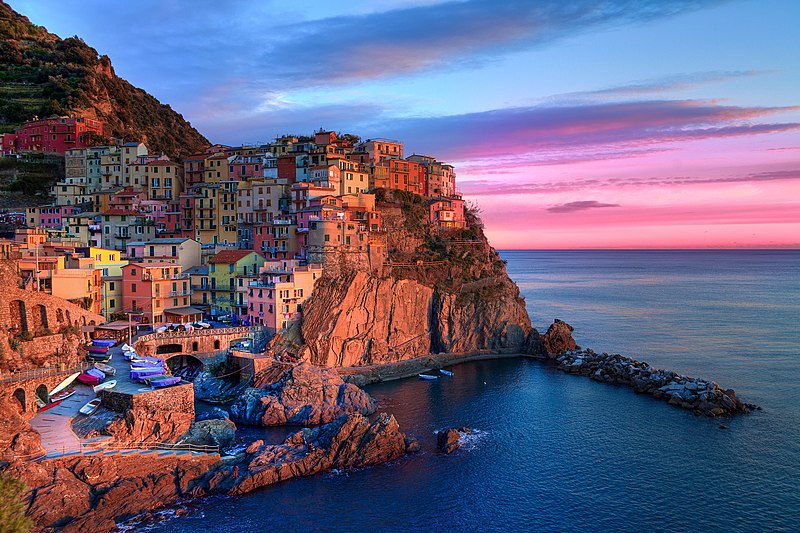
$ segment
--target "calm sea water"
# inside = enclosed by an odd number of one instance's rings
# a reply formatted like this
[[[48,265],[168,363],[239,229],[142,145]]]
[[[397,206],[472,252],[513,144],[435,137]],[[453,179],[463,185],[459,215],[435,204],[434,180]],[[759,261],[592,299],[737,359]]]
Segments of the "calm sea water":
[[[409,530],[640,531],[799,531],[800,521],[800,252],[751,251],[677,252],[569,252],[519,251],[503,253],[511,277],[519,284],[534,324],[542,330],[556,317],[572,323],[578,343],[596,350],[619,352],[688,374],[712,378],[762,406],[764,411],[725,422],[730,429],[719,429],[719,423],[623,389],[564,374],[532,359],[468,363],[454,368],[455,376],[432,383],[411,379],[368,387],[384,409],[395,414],[404,430],[422,439],[423,451],[389,465],[286,482],[239,498],[212,498],[194,505],[188,515],[166,521],[153,529],[167,531],[255,532],[276,530],[383,531]],[[455,424],[477,429],[462,449],[447,457],[435,452],[434,430]]]

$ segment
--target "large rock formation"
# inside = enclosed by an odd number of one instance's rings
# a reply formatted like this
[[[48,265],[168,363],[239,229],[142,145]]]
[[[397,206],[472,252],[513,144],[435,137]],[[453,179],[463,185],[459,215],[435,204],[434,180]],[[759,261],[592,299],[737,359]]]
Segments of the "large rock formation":
[[[248,424],[269,426],[282,425],[317,425],[330,422],[345,413],[359,413],[365,415],[373,413],[376,408],[375,403],[369,395],[355,385],[346,382],[333,370],[318,367],[308,363],[303,363],[296,365],[288,365],[277,363],[257,374],[254,379],[254,387],[246,390],[230,408],[231,419]]]
[[[233,495],[242,494],[255,489],[292,478],[311,475],[333,468],[342,469],[376,465],[399,458],[406,453],[406,437],[399,429],[396,419],[381,412],[372,423],[360,414],[344,415],[332,422],[319,428],[305,429],[290,436],[281,445],[267,445],[260,441],[253,442],[238,459],[237,468],[227,468],[208,478],[206,487],[196,489],[195,494],[212,491],[222,491]]]
[[[43,455],[45,451],[41,443],[41,436],[20,414],[18,408],[4,398],[0,398],[0,460],[10,460],[15,457],[31,458]]]
[[[553,342],[546,347],[532,327],[518,287],[507,275],[504,262],[487,241],[476,213],[467,209],[467,228],[436,228],[429,224],[426,205],[419,196],[384,192],[387,201],[378,205],[386,230],[387,263],[380,269],[340,261],[336,266],[337,276],[327,275],[317,282],[312,295],[303,307],[302,320],[290,324],[289,330],[277,336],[271,346],[273,352],[327,367],[353,367],[394,363],[438,353],[528,353],[533,347],[539,354],[560,344]]]

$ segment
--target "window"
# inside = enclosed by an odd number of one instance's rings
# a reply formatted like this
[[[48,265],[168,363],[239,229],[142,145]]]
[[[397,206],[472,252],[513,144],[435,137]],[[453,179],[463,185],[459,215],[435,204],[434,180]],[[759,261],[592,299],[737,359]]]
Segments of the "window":
[[[115,282],[111,281],[113,282],[109,282],[109,290],[113,291],[114,289],[115,291]]]
[[[116,307],[115,303],[115,299],[110,299],[109,302],[109,308],[113,308],[112,309]]]
[[[131,292],[134,293],[136,292],[136,283],[132,283],[131,286]]]

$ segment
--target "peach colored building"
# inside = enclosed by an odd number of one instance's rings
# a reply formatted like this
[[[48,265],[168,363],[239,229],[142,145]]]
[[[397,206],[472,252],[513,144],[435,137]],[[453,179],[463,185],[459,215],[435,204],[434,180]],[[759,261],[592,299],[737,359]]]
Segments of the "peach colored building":
[[[184,308],[190,306],[191,298],[191,288],[189,276],[183,274],[180,265],[174,264],[167,265],[158,263],[131,263],[122,267],[123,277],[123,312],[142,314],[142,323],[149,324],[159,324],[165,322],[165,313],[172,309]]]
[[[288,322],[302,311],[302,304],[312,293],[316,280],[322,276],[322,265],[297,266],[297,261],[266,262],[260,279],[249,284],[248,300],[248,312],[251,324],[263,325],[276,331],[285,328]]]

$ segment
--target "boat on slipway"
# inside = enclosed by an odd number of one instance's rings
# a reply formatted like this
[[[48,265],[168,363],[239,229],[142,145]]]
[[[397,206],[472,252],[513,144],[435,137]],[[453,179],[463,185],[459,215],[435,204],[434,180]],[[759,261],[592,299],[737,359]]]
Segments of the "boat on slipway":
[[[90,415],[94,413],[99,407],[101,403],[101,398],[95,398],[84,405],[79,411],[82,415]]]
[[[423,380],[427,380],[430,381],[438,379],[438,376],[425,374],[418,374],[419,379]]]

